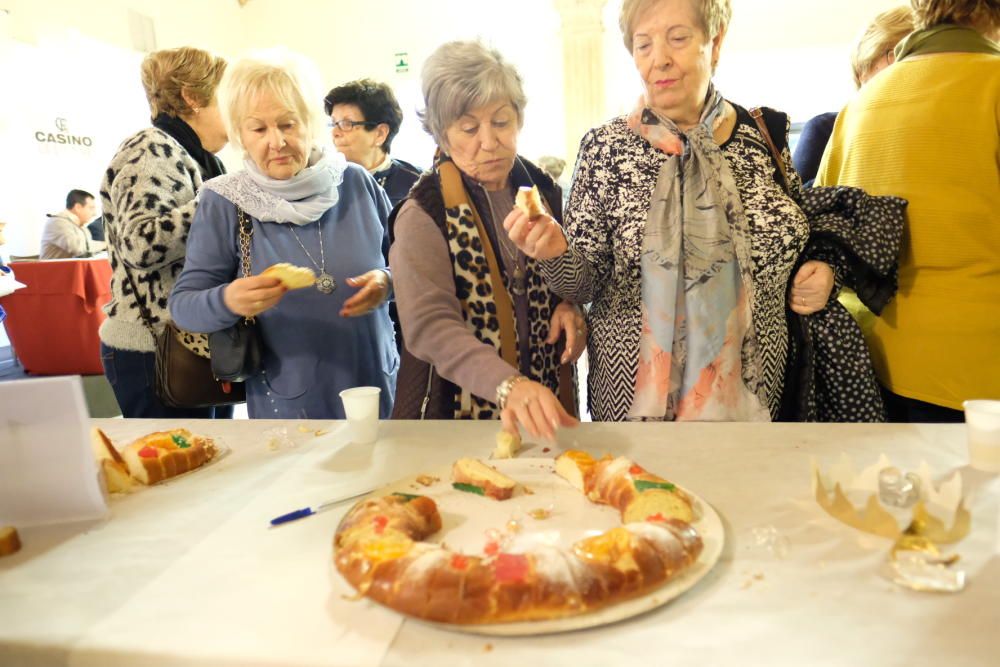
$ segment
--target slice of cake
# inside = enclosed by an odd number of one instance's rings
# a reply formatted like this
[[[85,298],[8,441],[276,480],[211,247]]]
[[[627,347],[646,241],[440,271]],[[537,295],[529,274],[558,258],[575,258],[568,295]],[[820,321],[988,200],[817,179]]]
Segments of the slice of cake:
[[[122,452],[122,456],[132,477],[144,484],[151,485],[199,467],[215,457],[217,450],[212,439],[191,434],[187,429],[174,430],[152,433],[137,440],[126,447]]]
[[[518,434],[500,430],[496,436],[496,445],[491,458],[498,459],[508,459],[514,457],[521,447],[521,440]]]
[[[92,449],[96,460],[101,467],[103,473],[102,480],[106,490],[110,493],[126,493],[131,491],[133,487],[133,481],[129,474],[125,461],[106,435],[101,429],[93,428],[91,432],[91,439]]]
[[[486,496],[499,500],[505,500],[511,497],[517,485],[516,481],[488,466],[479,460],[468,458],[458,459],[453,465],[452,472],[453,487],[459,490]]]
[[[586,493],[587,479],[591,474],[596,464],[595,459],[586,452],[578,450],[568,450],[559,455],[555,461],[555,472],[569,482],[573,487],[582,492]]]

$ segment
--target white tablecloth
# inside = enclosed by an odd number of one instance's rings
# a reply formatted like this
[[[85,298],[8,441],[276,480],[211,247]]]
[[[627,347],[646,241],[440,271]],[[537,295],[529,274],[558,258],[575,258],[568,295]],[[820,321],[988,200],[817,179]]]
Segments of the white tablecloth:
[[[967,468],[963,426],[899,425],[589,424],[561,433],[559,446],[627,455],[699,494],[719,512],[726,527],[726,546],[718,565],[688,593],[655,611],[610,626],[556,635],[500,639],[444,630],[402,617],[369,602],[345,599],[351,592],[331,566],[331,539],[337,523],[350,504],[273,530],[266,526],[273,516],[353,491],[362,491],[413,473],[444,467],[460,456],[486,456],[492,447],[496,423],[384,422],[376,447],[347,446],[343,424],[332,422],[206,421],[182,425],[221,440],[232,452],[202,471],[111,501],[112,518],[97,525],[23,530],[24,550],[0,561],[0,665],[133,665],[549,665],[686,664],[783,665],[987,665],[1000,661],[1000,559],[997,554],[1000,479]],[[844,526],[823,513],[811,496],[810,459],[829,465],[843,452],[867,466],[882,452],[903,468],[915,469],[923,459],[940,475],[961,467],[971,499],[973,530],[957,547],[970,582],[960,595],[916,593],[900,589],[878,575],[890,543]],[[182,423],[133,420],[95,420],[120,446],[133,437]],[[754,545],[753,528],[773,526],[790,542],[785,558]],[[268,440],[283,427],[296,446],[268,447]],[[297,427],[331,430],[318,437]],[[542,455],[540,445],[524,455]]]

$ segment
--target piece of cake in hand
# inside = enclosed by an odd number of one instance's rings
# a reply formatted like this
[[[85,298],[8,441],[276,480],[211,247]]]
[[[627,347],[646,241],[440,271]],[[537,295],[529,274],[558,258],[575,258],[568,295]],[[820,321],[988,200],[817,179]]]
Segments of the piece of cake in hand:
[[[121,455],[104,432],[100,429],[94,427],[91,431],[91,442],[94,455],[102,470],[102,481],[107,493],[127,493],[133,490],[134,481],[129,474],[127,466]]]
[[[260,275],[278,278],[288,289],[298,289],[312,286],[316,281],[316,277],[314,271],[306,267],[297,266],[287,263],[277,263],[263,270]]]
[[[129,445],[121,452],[132,477],[144,484],[150,485],[199,467],[216,456],[217,449],[212,439],[194,435],[184,428],[175,430],[152,433],[137,440]]]
[[[516,433],[512,433],[502,430],[496,434],[496,446],[493,452],[492,458],[497,459],[506,459],[513,458],[521,448],[521,441],[520,436]]]
[[[521,186],[516,194],[515,205],[527,215],[530,221],[546,213],[542,205],[540,195],[536,185],[531,187]]]
[[[499,500],[505,500],[511,497],[517,485],[516,481],[488,466],[479,460],[468,458],[463,458],[453,463],[452,474],[453,487],[459,490],[486,496]]]

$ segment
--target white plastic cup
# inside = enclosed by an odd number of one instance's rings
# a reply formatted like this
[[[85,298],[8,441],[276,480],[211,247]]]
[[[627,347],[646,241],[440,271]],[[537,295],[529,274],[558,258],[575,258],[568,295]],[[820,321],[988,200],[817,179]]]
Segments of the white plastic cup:
[[[968,400],[963,403],[968,440],[970,463],[974,468],[990,472],[1000,472],[1000,400]]]
[[[379,405],[380,387],[356,387],[339,392],[351,434],[351,441],[356,444],[373,444],[377,437],[379,418]]]

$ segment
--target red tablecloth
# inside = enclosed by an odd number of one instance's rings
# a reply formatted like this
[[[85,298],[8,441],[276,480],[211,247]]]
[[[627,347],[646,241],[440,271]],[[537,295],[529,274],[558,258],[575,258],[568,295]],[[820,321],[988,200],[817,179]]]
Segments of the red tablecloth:
[[[5,327],[16,354],[28,374],[53,375],[71,374],[92,375],[103,374],[98,330],[105,317],[102,308],[111,298],[110,284],[112,272],[108,260],[104,259],[15,262],[10,264],[18,281],[28,286],[0,299],[0,303],[7,312]]]

